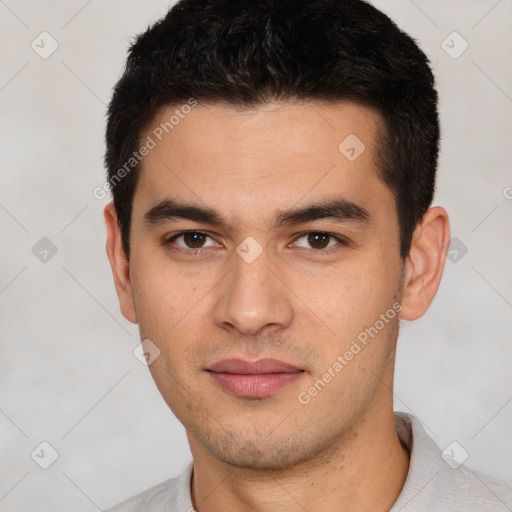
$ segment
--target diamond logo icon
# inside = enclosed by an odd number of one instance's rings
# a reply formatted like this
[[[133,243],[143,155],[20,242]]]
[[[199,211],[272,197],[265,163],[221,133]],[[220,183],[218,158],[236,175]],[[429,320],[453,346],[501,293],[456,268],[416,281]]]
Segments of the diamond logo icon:
[[[262,254],[263,250],[261,246],[255,239],[251,237],[247,237],[237,246],[236,251],[239,255],[245,262],[249,264],[253,262]]]
[[[133,351],[134,356],[145,366],[149,366],[159,357],[161,352],[157,345],[149,339],[144,339]]]
[[[453,30],[441,43],[441,48],[453,59],[457,59],[469,48],[469,44],[459,32]]]
[[[31,44],[31,48],[43,59],[47,59],[58,49],[59,45],[57,41],[52,35],[47,32],[43,31],[33,40]]]
[[[46,237],[42,237],[32,248],[32,252],[42,263],[46,263],[52,259],[58,251],[57,247],[51,240]]]
[[[362,141],[354,134],[350,134],[339,144],[338,148],[341,153],[350,161],[354,161],[365,151],[366,147]]]
[[[468,247],[457,237],[452,237],[449,242],[445,248],[446,257],[453,263],[457,263],[465,256],[468,251]]]
[[[459,442],[453,441],[442,451],[441,456],[442,458],[451,468],[456,469],[464,463],[468,458],[469,454]]]
[[[42,441],[31,453],[31,457],[36,464],[43,469],[47,469],[58,459],[59,455],[56,449],[47,441]]]

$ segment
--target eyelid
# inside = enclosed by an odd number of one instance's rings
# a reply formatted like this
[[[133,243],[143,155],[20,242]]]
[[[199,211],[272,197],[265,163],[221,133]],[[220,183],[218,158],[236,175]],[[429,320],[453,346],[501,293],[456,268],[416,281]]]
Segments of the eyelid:
[[[191,230],[187,230],[181,231],[172,235],[165,237],[163,242],[165,246],[174,243],[174,249],[189,252],[197,252],[208,248],[213,246],[205,246],[197,248],[189,248],[183,247],[175,243],[176,239],[187,234],[194,233],[201,234],[215,242],[218,245],[220,245],[211,234],[207,232],[202,230],[193,229]]]
[[[340,245],[345,247],[349,245],[349,240],[345,237],[331,233],[326,231],[314,230],[310,230],[301,233],[297,235],[295,235],[294,240],[290,245],[294,244],[301,238],[307,235],[316,233],[326,235],[336,240],[338,243],[333,246],[322,249],[306,248],[300,247],[305,251],[318,254],[319,253],[328,253],[334,250],[338,250]]]

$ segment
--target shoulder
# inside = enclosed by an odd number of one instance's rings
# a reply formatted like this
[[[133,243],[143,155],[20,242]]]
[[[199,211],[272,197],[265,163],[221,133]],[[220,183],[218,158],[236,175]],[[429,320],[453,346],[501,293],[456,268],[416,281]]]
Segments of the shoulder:
[[[451,504],[464,505],[464,510],[479,512],[483,510],[491,512],[506,511],[512,510],[512,485],[501,480],[468,468],[462,466],[456,469],[449,468],[443,472],[436,475],[433,487],[438,497],[437,499],[439,503],[447,507]]]
[[[499,512],[512,510],[512,485],[498,479],[473,470],[464,465],[463,454],[457,452],[464,449],[458,444],[442,452],[425,431],[417,418],[399,412],[394,416],[398,433],[403,445],[410,450],[410,467],[403,490],[391,511],[413,512],[434,510],[441,512],[460,510],[467,512]]]
[[[180,476],[162,482],[140,493],[105,511],[106,512],[168,512],[172,511],[181,512],[193,512],[190,496],[190,478],[192,470],[191,463]]]

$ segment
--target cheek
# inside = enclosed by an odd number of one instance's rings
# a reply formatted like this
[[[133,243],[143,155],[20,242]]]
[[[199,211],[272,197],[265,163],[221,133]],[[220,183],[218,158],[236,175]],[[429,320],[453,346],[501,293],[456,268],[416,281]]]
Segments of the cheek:
[[[149,264],[150,259],[145,259],[145,264],[139,266],[134,263],[134,270],[132,274],[133,290],[141,339],[149,339],[160,349],[160,355],[149,367],[155,382],[165,399],[174,403],[181,400],[180,386],[183,386],[184,376],[192,370],[187,363],[193,359],[197,340],[201,339],[200,331],[205,329],[202,325],[208,316],[205,310],[208,301],[206,296],[209,289],[207,281],[204,287],[200,287],[200,277],[192,279],[179,272],[169,264],[163,265]],[[169,397],[169,390],[174,390]]]
[[[395,299],[397,287],[396,271],[387,271],[376,264],[361,265],[358,269],[354,266],[333,268],[328,274],[315,277],[307,277],[294,284],[297,294],[314,313],[317,318],[328,326],[336,339],[343,340],[356,335],[363,329],[374,322],[391,307]]]
[[[149,339],[158,346],[162,355],[150,368],[158,386],[174,376],[194,370],[189,363],[195,360],[202,341],[204,343],[206,333],[211,332],[214,290],[219,277],[210,272],[184,272],[178,265],[172,264],[167,260],[160,261],[148,255],[133,259],[132,279],[134,298],[141,339]]]
[[[148,331],[146,334],[160,337],[164,336],[190,314],[206,295],[211,287],[207,272],[184,272],[182,267],[172,262],[161,249],[155,251],[148,249],[132,253],[131,274],[134,298],[141,330]]]

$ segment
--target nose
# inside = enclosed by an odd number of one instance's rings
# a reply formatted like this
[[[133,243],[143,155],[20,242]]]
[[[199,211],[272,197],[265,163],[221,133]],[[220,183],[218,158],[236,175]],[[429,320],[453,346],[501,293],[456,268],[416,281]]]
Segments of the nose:
[[[291,300],[291,293],[281,279],[277,278],[278,270],[272,268],[272,264],[266,250],[256,260],[249,262],[240,257],[237,253],[233,254],[231,270],[219,284],[218,296],[213,311],[213,320],[216,325],[228,331],[237,331],[242,334],[253,335],[278,331],[289,326],[293,320],[294,312]]]

